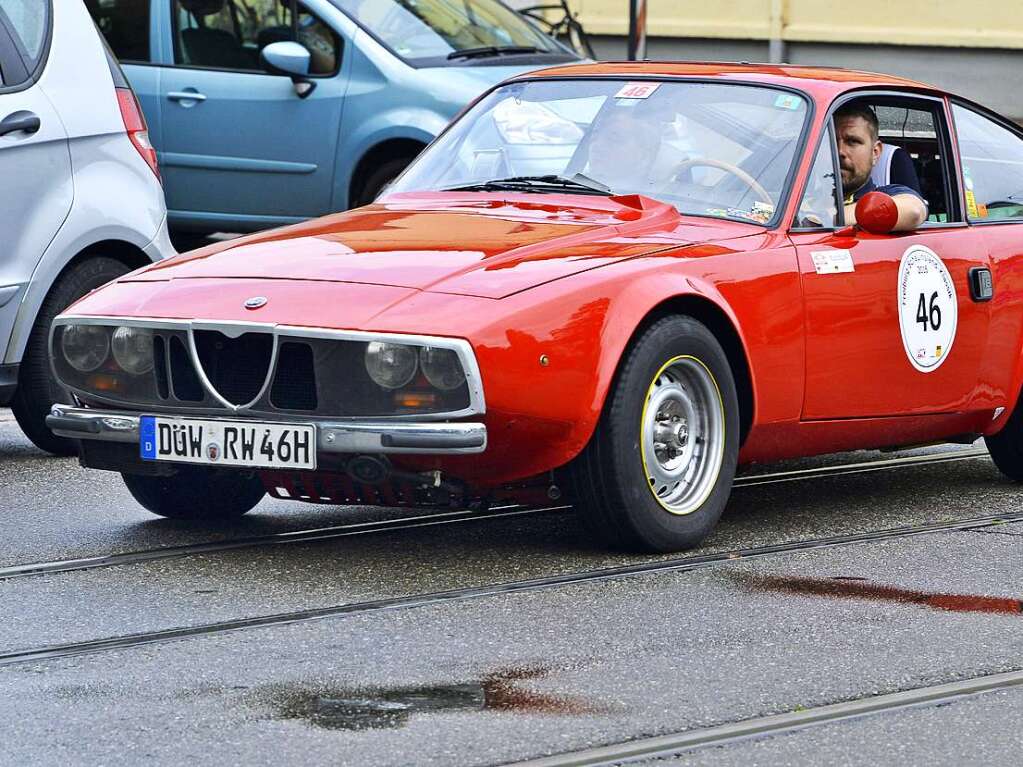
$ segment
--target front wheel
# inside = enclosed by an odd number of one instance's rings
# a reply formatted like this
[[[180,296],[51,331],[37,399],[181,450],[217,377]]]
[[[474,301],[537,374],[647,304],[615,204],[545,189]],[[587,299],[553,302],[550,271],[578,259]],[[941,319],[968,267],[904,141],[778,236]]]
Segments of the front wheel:
[[[674,316],[655,321],[627,350],[595,434],[572,468],[575,496],[583,503],[583,516],[591,530],[605,542],[615,547],[663,552],[692,548],[708,535],[720,517],[729,496],[738,456],[739,414],[734,379],[725,352],[708,328],[690,317]]]
[[[122,474],[122,478],[135,500],[152,513],[167,518],[199,522],[215,523],[229,521],[239,518],[255,507],[266,494],[260,478],[239,471],[223,470],[185,466],[172,476],[151,476]]]

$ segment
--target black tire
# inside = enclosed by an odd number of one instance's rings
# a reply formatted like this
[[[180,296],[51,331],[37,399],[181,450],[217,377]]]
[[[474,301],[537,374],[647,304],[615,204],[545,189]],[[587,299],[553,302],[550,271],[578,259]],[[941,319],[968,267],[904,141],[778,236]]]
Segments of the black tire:
[[[241,471],[223,470],[186,466],[171,476],[150,476],[122,474],[122,478],[135,500],[152,513],[167,518],[198,522],[218,523],[238,519],[255,507],[266,494],[261,479]]]
[[[1017,482],[1023,482],[1023,407],[1018,403],[1002,429],[994,435],[985,437],[985,442],[993,461],[998,469],[1006,476]]]
[[[356,195],[351,207],[359,207],[372,203],[385,186],[395,179],[413,160],[415,156],[406,156],[385,161],[378,166],[369,174]]]
[[[49,358],[49,332],[53,319],[71,304],[89,292],[130,271],[129,267],[117,259],[97,256],[79,262],[68,268],[56,281],[43,303],[33,326],[19,370],[18,386],[11,407],[18,424],[31,441],[41,449],[57,455],[77,455],[78,441],[56,436],[45,426],[45,419],[54,403],[69,401],[69,395],[58,383],[52,373]]]
[[[581,507],[582,519],[593,535],[609,546],[631,550],[666,552],[695,547],[710,533],[719,518],[730,495],[738,456],[740,419],[735,384],[725,352],[710,331],[698,321],[685,316],[670,316],[654,322],[627,348],[597,428],[585,449],[570,467],[573,495]],[[691,492],[693,496],[672,511],[656,495],[642,444],[644,419],[655,420],[645,406],[658,396],[654,387],[663,385],[704,403],[702,415],[680,420],[695,430],[706,423],[707,440],[692,440],[693,450],[703,443],[704,458],[693,458],[697,472],[692,484],[675,483],[682,493]],[[706,389],[694,384],[680,385],[669,380],[677,365],[694,372]],[[688,438],[678,437],[678,431],[672,433],[681,452],[666,461],[678,460],[680,466],[695,466],[686,460]],[[664,498],[671,501],[671,490],[665,485]]]

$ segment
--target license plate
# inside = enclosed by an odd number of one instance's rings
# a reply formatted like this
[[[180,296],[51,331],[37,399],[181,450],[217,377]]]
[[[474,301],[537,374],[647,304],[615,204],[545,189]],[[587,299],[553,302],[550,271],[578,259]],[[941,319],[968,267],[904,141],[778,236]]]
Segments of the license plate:
[[[316,428],[310,424],[272,423],[246,421],[210,420],[145,415],[140,417],[140,456],[146,460],[260,468],[316,469]]]

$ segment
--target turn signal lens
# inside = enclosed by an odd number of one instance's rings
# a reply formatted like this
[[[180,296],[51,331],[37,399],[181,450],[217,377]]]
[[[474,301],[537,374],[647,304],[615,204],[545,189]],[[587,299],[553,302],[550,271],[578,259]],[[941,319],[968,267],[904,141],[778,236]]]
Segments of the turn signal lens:
[[[66,361],[76,370],[83,373],[91,372],[99,368],[106,360],[110,351],[110,343],[109,328],[97,325],[69,325],[64,327],[61,339],[61,350]]]
[[[444,348],[422,347],[419,356],[419,363],[424,374],[432,386],[444,391],[451,391],[462,385],[466,378],[458,354],[453,350]]]
[[[383,342],[370,342],[367,346],[365,354],[365,366],[370,378],[378,385],[386,389],[399,389],[413,380],[418,368],[416,348],[407,345]]]
[[[153,332],[144,328],[118,327],[113,334],[111,345],[114,359],[123,370],[133,375],[141,375],[150,371],[153,367]]]

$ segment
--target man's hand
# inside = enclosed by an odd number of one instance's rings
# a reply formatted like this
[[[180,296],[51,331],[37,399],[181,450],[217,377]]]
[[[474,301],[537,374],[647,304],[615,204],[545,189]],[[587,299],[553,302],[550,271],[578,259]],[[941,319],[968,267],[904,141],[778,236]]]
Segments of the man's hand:
[[[898,194],[890,196],[898,211],[898,219],[892,231],[911,231],[917,229],[927,218],[927,207],[920,198],[912,194]],[[855,210],[855,203],[845,205],[845,224],[851,225],[856,223]]]

